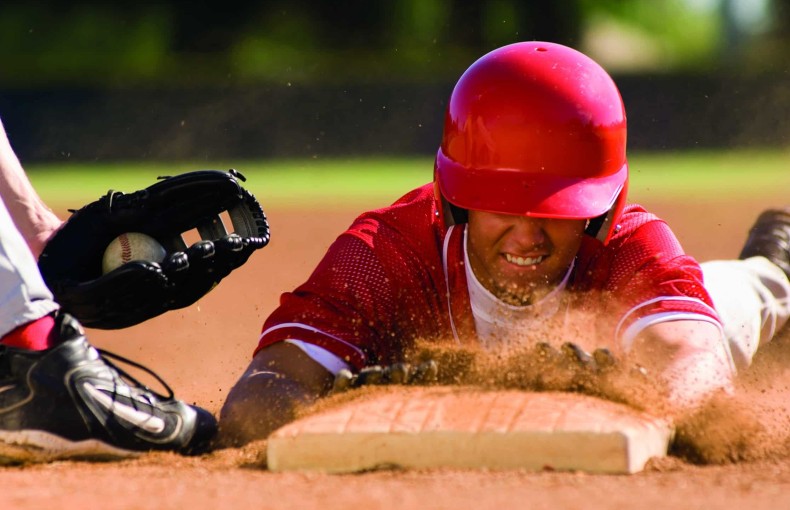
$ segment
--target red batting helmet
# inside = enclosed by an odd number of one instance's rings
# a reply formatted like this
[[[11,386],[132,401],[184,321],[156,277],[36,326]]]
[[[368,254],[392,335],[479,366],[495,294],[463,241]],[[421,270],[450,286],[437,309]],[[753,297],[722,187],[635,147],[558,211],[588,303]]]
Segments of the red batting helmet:
[[[461,76],[452,93],[446,112],[443,139],[436,158],[434,186],[441,205],[447,202],[456,208],[539,217],[592,220],[588,231],[606,244],[614,231],[625,201],[628,179],[626,155],[626,115],[619,91],[610,76],[594,61],[576,50],[557,44],[542,42],[523,42],[501,47],[481,57]]]

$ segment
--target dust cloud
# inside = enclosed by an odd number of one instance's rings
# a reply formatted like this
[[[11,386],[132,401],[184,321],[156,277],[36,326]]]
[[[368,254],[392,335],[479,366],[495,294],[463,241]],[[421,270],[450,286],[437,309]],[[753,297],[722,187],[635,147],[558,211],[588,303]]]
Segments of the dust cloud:
[[[762,349],[749,369],[739,374],[734,395],[717,395],[688,414],[677,416],[669,416],[662,403],[662,389],[659,383],[641,371],[616,364],[610,367],[598,368],[568,362],[560,353],[559,349],[531,348],[496,354],[483,350],[433,342],[417,343],[405,359],[413,365],[429,360],[435,360],[439,368],[436,380],[429,384],[491,390],[556,391],[577,392],[624,404],[657,416],[669,417],[674,421],[676,430],[670,454],[694,464],[721,464],[790,456],[790,338],[778,338]],[[300,414],[309,414],[360,398],[372,398],[383,392],[398,391],[397,385],[365,386],[328,397]]]
[[[689,461],[699,463],[724,463],[790,456],[790,330],[761,348],[750,367],[738,375],[736,391],[733,396],[714,398],[695,412],[678,420],[673,452]]]

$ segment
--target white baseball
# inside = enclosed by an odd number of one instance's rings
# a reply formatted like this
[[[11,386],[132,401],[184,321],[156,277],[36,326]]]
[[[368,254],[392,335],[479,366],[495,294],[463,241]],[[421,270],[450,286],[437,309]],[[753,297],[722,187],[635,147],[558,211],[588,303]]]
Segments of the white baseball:
[[[153,262],[162,262],[166,255],[166,251],[162,245],[152,237],[142,233],[136,232],[130,232],[122,234],[114,239],[108,246],[104,252],[102,264],[103,273],[105,274],[129,262],[137,260]]]

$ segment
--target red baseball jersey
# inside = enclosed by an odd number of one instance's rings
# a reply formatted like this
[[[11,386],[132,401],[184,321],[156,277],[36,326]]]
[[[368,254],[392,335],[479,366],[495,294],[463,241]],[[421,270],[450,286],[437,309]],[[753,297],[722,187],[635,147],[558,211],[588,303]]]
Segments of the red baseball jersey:
[[[391,206],[362,214],[335,241],[307,281],[293,291],[282,295],[279,307],[265,320],[258,349],[289,338],[321,347],[358,369],[371,364],[391,363],[402,359],[404,351],[417,340],[454,340],[462,345],[478,343],[464,264],[464,224],[444,229],[438,219],[432,183],[409,192]],[[685,254],[667,224],[638,205],[628,205],[620,221],[620,228],[607,245],[585,235],[564,292],[564,311],[575,310],[594,323],[580,326],[585,330],[605,335],[625,345],[642,329],[657,322],[689,318],[720,322],[703,284],[701,269],[696,261]]]

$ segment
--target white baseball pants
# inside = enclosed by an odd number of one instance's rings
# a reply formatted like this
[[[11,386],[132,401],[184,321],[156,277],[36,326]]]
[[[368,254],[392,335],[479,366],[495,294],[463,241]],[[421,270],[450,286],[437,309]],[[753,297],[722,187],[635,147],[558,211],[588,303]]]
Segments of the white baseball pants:
[[[743,368],[749,365],[759,346],[770,340],[787,321],[790,316],[790,283],[782,270],[763,257],[754,257],[744,260],[719,260],[702,263],[704,282],[723,323],[724,333],[728,341],[736,368]]]
[[[12,220],[4,202],[0,199],[0,338],[17,327],[42,317],[58,309],[58,305],[54,302],[53,297],[40,275],[37,264],[30,250]]]

